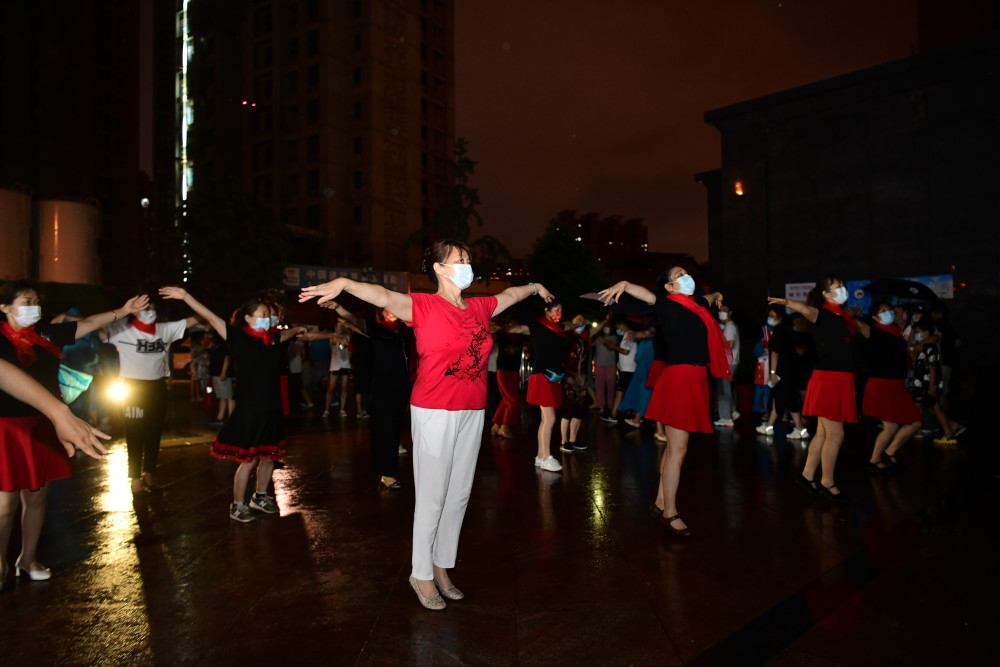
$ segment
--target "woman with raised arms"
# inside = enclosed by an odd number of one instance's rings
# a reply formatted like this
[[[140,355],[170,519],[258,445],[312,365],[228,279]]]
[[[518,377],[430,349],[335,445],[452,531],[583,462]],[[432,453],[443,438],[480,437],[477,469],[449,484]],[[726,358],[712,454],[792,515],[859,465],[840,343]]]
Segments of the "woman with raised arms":
[[[443,598],[459,600],[465,596],[452,582],[447,570],[455,565],[459,536],[471,490],[483,430],[487,388],[487,361],[493,344],[489,320],[530,295],[538,295],[548,302],[554,298],[540,283],[508,288],[495,296],[464,298],[462,292],[474,281],[467,244],[453,240],[439,240],[431,244],[425,253],[423,269],[437,288],[436,294],[402,294],[377,285],[339,278],[327,283],[303,288],[300,302],[316,297],[321,304],[347,292],[379,308],[383,308],[413,328],[420,364],[410,400],[414,483],[416,501],[413,526],[412,571],[409,582],[425,609],[442,610],[447,606]]]

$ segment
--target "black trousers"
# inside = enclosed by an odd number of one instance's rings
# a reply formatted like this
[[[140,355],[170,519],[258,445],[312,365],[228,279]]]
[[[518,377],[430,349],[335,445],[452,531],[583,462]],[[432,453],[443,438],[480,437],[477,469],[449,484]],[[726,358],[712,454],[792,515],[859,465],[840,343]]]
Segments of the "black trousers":
[[[400,379],[378,379],[373,384],[369,410],[371,417],[371,425],[370,429],[373,470],[377,475],[395,477],[398,468],[400,437],[401,432],[409,416],[408,404],[410,392],[410,383],[405,377]]]
[[[144,473],[154,473],[157,466],[161,435],[163,431],[167,406],[168,392],[165,380],[142,380],[126,379],[128,393],[125,403],[125,431],[128,455],[128,469],[130,478],[137,479]]]

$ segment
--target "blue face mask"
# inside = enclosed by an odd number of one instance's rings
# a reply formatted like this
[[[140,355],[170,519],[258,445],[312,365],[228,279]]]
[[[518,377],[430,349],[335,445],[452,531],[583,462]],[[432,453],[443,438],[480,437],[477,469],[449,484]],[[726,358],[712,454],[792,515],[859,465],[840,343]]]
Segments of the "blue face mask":
[[[255,318],[253,328],[262,330],[267,331],[270,327],[270,317],[259,318]]]
[[[579,334],[584,332],[586,325],[581,325],[575,328],[575,332]]]
[[[920,342],[924,340],[925,336],[923,333],[918,333],[914,334],[914,339],[916,342]]]
[[[676,286],[679,293],[685,295],[693,295],[695,288],[695,282],[690,275],[685,274],[685,275],[679,277],[677,280],[673,281]]]
[[[272,315],[269,319],[270,328],[274,328],[278,324],[279,320],[280,319],[276,316]]]
[[[778,320],[774,318],[767,318],[767,325],[772,328],[776,327],[778,324]]]
[[[441,263],[442,266],[447,266],[453,268],[454,275],[447,277],[460,289],[466,289],[472,284],[474,276],[473,267],[469,264],[447,264]]]
[[[895,313],[892,311],[882,311],[878,316],[879,322],[884,325],[888,325],[893,323],[895,319]]]

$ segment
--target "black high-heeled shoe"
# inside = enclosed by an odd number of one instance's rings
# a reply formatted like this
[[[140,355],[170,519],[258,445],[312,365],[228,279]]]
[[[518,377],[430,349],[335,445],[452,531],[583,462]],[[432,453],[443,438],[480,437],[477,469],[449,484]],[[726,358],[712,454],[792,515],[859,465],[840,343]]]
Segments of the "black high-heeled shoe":
[[[795,482],[800,486],[805,489],[812,494],[815,495],[818,493],[817,484],[814,480],[809,480],[801,474],[795,476]]]
[[[847,501],[847,499],[845,494],[841,492],[833,493],[832,489],[839,489],[836,484],[828,487],[820,483],[816,487],[820,494],[824,496],[828,499],[838,503]]]
[[[663,524],[666,529],[670,531],[673,536],[686,538],[691,537],[693,533],[691,531],[688,527],[681,529],[676,528],[672,525],[674,521],[681,520],[680,515],[676,515],[667,518],[663,518]]]

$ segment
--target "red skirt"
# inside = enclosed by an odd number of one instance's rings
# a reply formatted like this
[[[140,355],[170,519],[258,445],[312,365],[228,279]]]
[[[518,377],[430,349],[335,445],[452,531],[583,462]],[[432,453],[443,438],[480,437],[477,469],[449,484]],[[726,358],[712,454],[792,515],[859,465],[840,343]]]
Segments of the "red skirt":
[[[11,492],[26,489],[37,490],[50,481],[72,477],[71,460],[59,442],[51,422],[43,416],[0,418],[0,491]]]
[[[690,365],[670,365],[664,367],[655,386],[644,416],[649,419],[683,431],[714,433],[710,415],[710,400],[707,367]]]
[[[853,373],[837,371],[814,370],[807,386],[802,415],[820,417],[838,422],[857,422],[856,392]]]
[[[557,409],[561,408],[563,403],[562,388],[562,384],[550,381],[541,373],[536,373],[529,376],[528,386],[526,399],[527,403],[541,407],[551,407]]]
[[[865,387],[862,409],[862,414],[873,417],[886,422],[900,424],[909,424],[920,421],[921,416],[912,397],[906,387],[905,381],[901,379],[869,378]]]
[[[648,372],[646,380],[645,387],[651,389],[655,389],[656,383],[666,366],[665,361],[659,360],[653,360]]]

